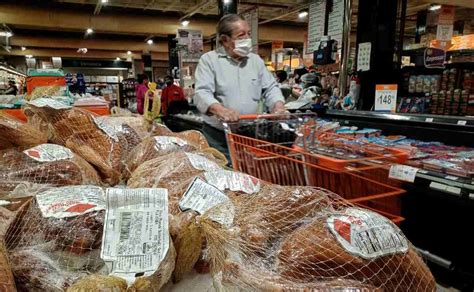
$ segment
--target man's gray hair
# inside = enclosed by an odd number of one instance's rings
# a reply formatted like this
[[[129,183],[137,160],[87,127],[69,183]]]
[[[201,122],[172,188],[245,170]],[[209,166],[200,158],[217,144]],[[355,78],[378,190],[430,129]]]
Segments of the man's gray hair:
[[[223,35],[232,36],[233,28],[232,24],[238,21],[242,20],[246,20],[239,15],[235,14],[227,14],[220,19],[217,25],[217,35],[219,39],[219,42],[221,42],[220,37]]]

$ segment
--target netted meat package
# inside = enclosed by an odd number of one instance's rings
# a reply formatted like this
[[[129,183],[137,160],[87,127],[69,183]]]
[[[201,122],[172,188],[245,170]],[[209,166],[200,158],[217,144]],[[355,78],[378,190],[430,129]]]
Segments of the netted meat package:
[[[98,185],[102,184],[100,178],[95,169],[87,162],[69,149],[60,145],[52,144],[42,144],[35,147],[22,151],[15,149],[0,151],[0,196],[6,196],[17,188],[23,185],[38,185],[36,184],[57,186],[87,184]]]
[[[87,274],[98,272],[105,266],[100,257],[100,249],[104,222],[105,204],[103,191],[100,187],[94,186],[81,185],[45,189],[36,193],[35,198],[23,215],[7,232],[5,239],[8,255],[17,286],[20,291],[62,291]]]
[[[59,104],[51,103],[51,101],[46,99],[38,99],[29,103],[25,107],[25,112],[30,116],[40,117],[36,120],[39,123],[47,122],[48,126],[50,140],[58,144],[66,146],[92,164],[99,172],[104,182],[110,185],[114,185],[120,182],[121,175],[121,162],[124,158],[124,155],[130,151],[141,142],[142,138],[147,135],[145,124],[137,117],[99,117],[85,110],[77,108],[72,108]]]
[[[40,131],[40,128],[35,127],[32,125],[23,122],[17,119],[16,118],[0,112],[0,149],[5,149],[13,147],[18,147],[26,149],[37,145],[42,144],[47,142],[47,133]]]
[[[428,268],[398,227],[386,218],[374,212],[354,206],[338,196],[324,189],[308,187],[284,187],[267,185],[256,195],[239,196],[236,200],[216,205],[201,216],[199,223],[207,242],[209,259],[212,273],[219,278],[223,287],[236,287],[246,291],[311,291],[320,289],[327,291],[338,288],[350,288],[371,291],[436,291],[435,281]]]
[[[177,214],[178,210],[178,202],[182,195],[194,178],[202,174],[206,171],[216,170],[221,168],[215,159],[210,157],[195,153],[190,153],[182,151],[178,151],[147,161],[142,164],[132,173],[131,177],[128,181],[127,186],[131,188],[167,188],[170,202],[170,214]]]
[[[144,140],[130,152],[128,154],[124,162],[124,177],[128,179],[135,169],[142,164],[147,161],[179,150],[186,151],[192,151],[197,149],[186,142],[188,141],[183,140],[183,139],[171,136],[155,136],[153,137],[149,137]]]
[[[122,286],[123,281],[113,280],[117,277],[125,280],[131,291],[158,291],[170,279],[175,263],[176,254],[168,233],[167,192],[162,189],[103,189],[96,186],[80,185],[45,189],[36,193],[33,201],[13,228],[9,228],[5,238],[8,257],[10,261],[17,288],[22,291],[80,291],[90,286],[92,280],[99,283]],[[99,286],[89,291],[101,291]]]

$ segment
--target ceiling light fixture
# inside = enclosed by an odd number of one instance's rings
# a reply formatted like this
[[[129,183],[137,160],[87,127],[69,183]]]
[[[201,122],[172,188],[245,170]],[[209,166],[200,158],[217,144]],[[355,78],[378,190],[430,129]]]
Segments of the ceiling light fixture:
[[[153,44],[153,40],[152,39],[148,39],[147,42],[147,44],[152,45]]]
[[[101,3],[104,4],[108,2],[108,0],[101,0]]]
[[[181,23],[181,24],[183,27],[187,27],[189,25],[190,21],[188,20],[183,20]]]
[[[86,33],[87,34],[92,34],[94,32],[92,28],[87,28]]]
[[[12,37],[13,35],[13,33],[9,31],[0,31],[0,36],[5,37]]]
[[[25,55],[26,58],[32,58],[34,56],[30,55]]]
[[[23,51],[27,50],[26,49],[26,47],[22,46],[21,49]]]
[[[233,1],[231,0],[224,0],[223,3],[225,4],[229,4]]]
[[[121,61],[121,58],[120,57],[116,57],[116,61]]]
[[[76,51],[79,53],[86,54],[88,51],[88,49],[86,48],[80,48]]]
[[[127,51],[127,55],[131,55],[133,53],[131,51]]]
[[[430,11],[435,11],[440,9],[441,7],[441,5],[437,4],[432,4],[429,8]]]
[[[298,14],[299,19],[300,18],[304,18],[308,16],[308,11],[304,10],[302,12],[301,10]]]

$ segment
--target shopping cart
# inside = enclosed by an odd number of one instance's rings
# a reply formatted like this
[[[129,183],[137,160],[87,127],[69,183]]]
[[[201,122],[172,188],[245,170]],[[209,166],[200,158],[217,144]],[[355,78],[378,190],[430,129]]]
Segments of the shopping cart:
[[[268,182],[285,185],[315,186],[325,188],[356,204],[376,211],[388,217],[395,222],[399,222],[404,219],[400,215],[400,196],[404,192],[395,181],[388,182],[387,164],[378,160],[370,163],[371,159],[359,160],[355,163],[349,163],[343,168],[329,168],[323,162],[327,157],[313,154],[300,147],[294,147],[294,141],[305,135],[299,130],[316,117],[304,114],[302,115],[268,116],[246,116],[238,122],[225,124],[226,135],[232,163],[235,170],[247,173]]]

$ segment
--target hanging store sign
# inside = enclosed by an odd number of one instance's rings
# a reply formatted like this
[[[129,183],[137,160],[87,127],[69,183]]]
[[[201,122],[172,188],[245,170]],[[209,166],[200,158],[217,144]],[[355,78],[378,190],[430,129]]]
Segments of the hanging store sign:
[[[91,60],[79,60],[63,59],[62,62],[63,67],[89,68],[131,68],[131,62],[119,61],[113,61]]]
[[[311,2],[309,6],[308,34],[307,45],[307,49],[306,53],[311,54],[315,51],[319,49],[319,44],[324,34],[325,25],[326,7],[326,0],[317,0]]]
[[[182,62],[198,62],[202,54],[203,50],[203,40],[202,31],[198,30],[182,29],[178,29],[177,37],[178,41],[178,45],[180,45],[182,49],[179,50]]]
[[[328,24],[327,35],[331,37],[331,39],[337,41],[337,47],[342,48],[343,23],[344,21],[344,0],[332,0],[332,9],[328,16]]]
[[[376,87],[374,107],[374,111],[378,111],[395,112],[396,110],[397,95],[398,85],[396,84],[377,84]]]
[[[424,66],[427,68],[445,68],[444,64],[446,57],[446,53],[444,50],[436,48],[426,48],[424,54]]]

